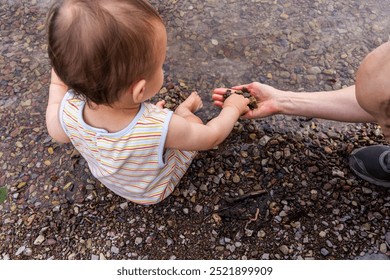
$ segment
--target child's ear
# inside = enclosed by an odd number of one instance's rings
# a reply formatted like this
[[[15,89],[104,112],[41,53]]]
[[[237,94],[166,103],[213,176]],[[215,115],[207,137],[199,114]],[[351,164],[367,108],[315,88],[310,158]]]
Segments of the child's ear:
[[[134,103],[140,103],[144,101],[144,97],[145,91],[146,80],[142,79],[134,84],[132,87],[132,96]]]

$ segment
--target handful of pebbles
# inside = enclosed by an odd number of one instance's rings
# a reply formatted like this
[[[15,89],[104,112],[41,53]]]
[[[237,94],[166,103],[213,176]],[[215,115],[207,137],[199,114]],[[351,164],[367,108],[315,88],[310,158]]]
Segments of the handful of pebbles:
[[[252,110],[258,107],[257,105],[257,101],[256,101],[255,97],[254,97],[250,95],[250,91],[245,87],[244,86],[241,90],[237,90],[233,92],[231,89],[227,89],[224,95],[223,96],[225,101],[232,93],[234,93],[239,94],[244,96],[244,97],[249,99],[250,101],[248,105],[251,111]]]

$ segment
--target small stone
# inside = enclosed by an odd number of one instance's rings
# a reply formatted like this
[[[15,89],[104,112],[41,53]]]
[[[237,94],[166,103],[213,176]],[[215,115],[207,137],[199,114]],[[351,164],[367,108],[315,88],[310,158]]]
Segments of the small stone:
[[[223,246],[217,246],[214,248],[218,251],[220,251],[220,252],[225,250],[225,247]]]
[[[283,209],[279,214],[280,217],[286,217],[287,215],[287,214]]]
[[[211,174],[215,174],[215,172],[216,172],[214,167],[210,167],[207,171],[207,173],[213,175]]]
[[[31,105],[31,99],[27,99],[29,100],[23,101],[21,102],[21,106],[26,107],[32,106]]]
[[[283,151],[283,154],[285,158],[289,158],[291,155],[291,150],[289,148],[285,148]]]
[[[333,150],[329,147],[327,145],[324,149],[325,153],[330,154],[332,154]]]
[[[215,214],[212,214],[212,217],[216,224],[218,224],[218,225],[222,223],[222,219],[217,213],[213,213]]]
[[[227,245],[226,248],[232,253],[236,250],[236,246],[234,245]]]
[[[329,138],[336,140],[340,139],[340,134],[337,133],[333,131],[327,131],[326,134]]]
[[[334,187],[329,183],[327,183],[323,186],[324,190],[328,191],[332,189]]]
[[[320,169],[316,166],[312,166],[308,168],[308,172],[311,173],[317,173],[319,170]]]
[[[279,247],[279,250],[285,255],[287,255],[289,252],[289,250],[287,246],[285,245],[283,245]]]
[[[277,160],[281,159],[283,155],[284,154],[280,151],[276,151],[273,155],[273,157]]]
[[[326,243],[329,248],[332,248],[333,246],[332,242],[330,240],[326,240]]]
[[[219,44],[218,40],[214,39],[211,40],[211,41],[214,46],[217,46]]]
[[[125,202],[120,204],[120,208],[124,210],[128,208],[128,202]]]
[[[139,245],[143,242],[143,238],[139,237],[138,236],[135,240],[135,244],[138,245]]]
[[[261,257],[262,260],[269,260],[270,258],[270,254],[266,253],[264,253]]]
[[[344,172],[343,172],[340,170],[334,169],[336,170],[332,170],[332,176],[337,176],[341,178],[344,178],[345,176]]]
[[[203,210],[203,206],[199,205],[197,205],[194,207],[194,211],[197,213],[199,213]]]
[[[44,244],[47,244],[49,246],[56,244],[58,242],[54,239],[51,238],[45,241],[47,242]]]
[[[372,189],[366,187],[362,187],[362,190],[364,194],[371,194],[372,193]]]
[[[35,245],[40,245],[44,242],[45,238],[43,235],[40,235],[35,239],[34,244]]]
[[[15,142],[15,146],[19,148],[23,148],[24,146],[20,141],[16,141],[18,142]]]
[[[319,234],[319,236],[323,238],[327,236],[325,235],[327,235],[325,231],[321,231]]]
[[[312,74],[316,75],[321,73],[321,68],[317,66],[312,66],[314,67],[311,67],[309,72]]]
[[[269,141],[270,141],[271,137],[270,137],[266,135],[264,136],[259,140],[259,144],[262,146],[266,146]]]
[[[315,200],[314,201],[318,199],[318,191],[316,190],[311,190],[310,192],[310,196],[311,200]]]
[[[329,255],[330,252],[325,248],[322,248],[320,251],[323,256],[325,256]]]
[[[17,189],[20,189],[24,187],[25,185],[26,187],[27,182],[21,182],[17,185]]]
[[[27,256],[31,256],[32,254],[33,253],[31,248],[27,248],[23,251],[23,255]]]
[[[74,184],[71,182],[67,183],[63,188],[65,190],[66,190]],[[76,205],[76,207],[77,207],[77,206]]]
[[[164,88],[161,88],[159,92],[160,94],[164,94],[168,92],[167,88],[166,87],[162,87]]]
[[[287,20],[289,17],[289,15],[285,13],[282,13],[280,16],[281,19]]]
[[[27,248],[24,246],[20,246],[22,247],[19,247],[15,254],[17,256],[19,256],[22,252],[23,254],[23,251]]]
[[[111,247],[111,252],[115,254],[118,254],[119,252],[119,248],[118,248],[114,246]]]
[[[380,247],[379,249],[381,253],[386,254],[388,250],[387,251],[387,247],[386,243],[382,243],[381,242]]]
[[[326,69],[322,72],[326,75],[329,75],[330,76],[335,74],[335,70],[331,69]]]
[[[387,242],[390,246],[390,232],[387,232],[385,236],[386,243]]]

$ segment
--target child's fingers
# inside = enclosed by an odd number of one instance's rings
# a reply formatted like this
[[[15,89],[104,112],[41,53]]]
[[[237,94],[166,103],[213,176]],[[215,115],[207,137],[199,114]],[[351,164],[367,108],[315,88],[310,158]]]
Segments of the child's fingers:
[[[158,107],[163,109],[163,108],[165,104],[165,100],[162,100],[156,103],[157,108]]]

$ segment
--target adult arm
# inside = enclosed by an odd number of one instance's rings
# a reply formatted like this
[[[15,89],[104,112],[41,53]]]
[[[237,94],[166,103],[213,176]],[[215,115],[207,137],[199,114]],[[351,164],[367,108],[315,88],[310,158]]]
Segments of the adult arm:
[[[245,86],[256,99],[258,103],[258,108],[247,113],[244,117],[252,119],[264,117],[276,114],[281,114],[311,117],[347,122],[372,122],[376,120],[371,115],[361,108],[356,99],[355,92],[355,85],[338,90],[325,92],[296,92],[279,90],[267,85],[254,82],[256,83],[234,87],[234,89],[240,89]],[[222,106],[223,97],[222,96],[227,89],[219,88],[214,90],[213,98],[216,106]]]

